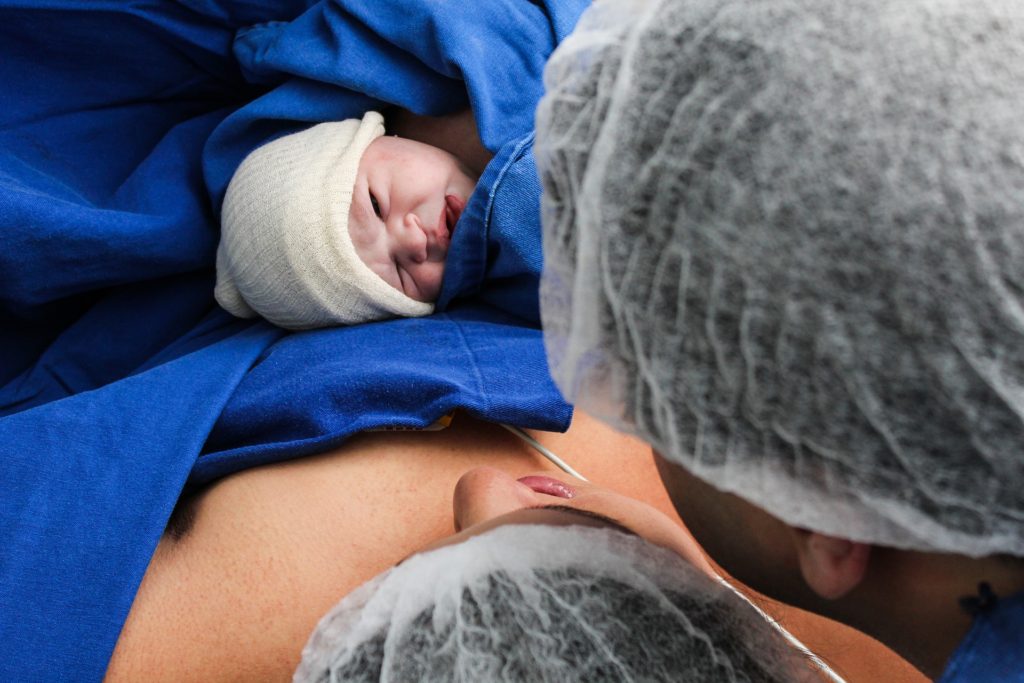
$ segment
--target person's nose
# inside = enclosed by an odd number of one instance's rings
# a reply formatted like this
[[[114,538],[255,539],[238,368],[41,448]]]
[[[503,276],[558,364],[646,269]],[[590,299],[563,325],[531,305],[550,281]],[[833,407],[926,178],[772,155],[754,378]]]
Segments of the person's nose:
[[[427,260],[429,243],[429,239],[418,216],[413,211],[403,215],[401,219],[390,231],[397,248],[395,252],[403,258],[415,263],[421,263]]]
[[[458,481],[453,498],[455,529],[459,531],[474,525],[516,510],[534,505],[537,495],[530,488],[520,483],[507,473],[492,467],[481,466],[467,472]]]

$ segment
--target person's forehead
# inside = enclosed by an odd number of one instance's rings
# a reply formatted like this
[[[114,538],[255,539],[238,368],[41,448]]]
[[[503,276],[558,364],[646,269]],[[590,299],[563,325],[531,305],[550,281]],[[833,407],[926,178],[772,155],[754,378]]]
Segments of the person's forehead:
[[[412,163],[426,163],[433,164],[442,163],[445,157],[444,153],[436,147],[418,141],[392,136],[377,138],[365,151],[360,162],[360,168],[371,174],[383,170],[400,170],[406,165]]]
[[[380,180],[380,174],[387,171],[393,166],[395,161],[395,152],[389,148],[388,142],[389,138],[381,137],[373,141],[364,151],[360,159],[358,166],[356,183],[358,188],[360,183],[372,183]]]

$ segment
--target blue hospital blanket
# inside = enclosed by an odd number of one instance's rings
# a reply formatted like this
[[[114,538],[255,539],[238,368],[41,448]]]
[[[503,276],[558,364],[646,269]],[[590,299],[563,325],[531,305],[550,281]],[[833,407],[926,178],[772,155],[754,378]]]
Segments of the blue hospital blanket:
[[[948,661],[938,683],[1024,683],[1024,647],[1021,642],[1021,635],[1024,630],[1024,592],[999,598],[997,603],[976,614],[970,629]]]
[[[355,432],[387,425],[424,426],[456,407],[488,420],[550,430],[566,429],[571,413],[548,376],[538,321],[537,284],[540,270],[539,187],[532,159],[532,124],[544,61],[583,11],[582,1],[489,0],[483,3],[214,0],[160,1],[0,0],[0,328],[0,680],[99,680],[170,511],[181,492],[237,470],[332,448]],[[231,318],[211,298],[219,205],[234,167],[256,146],[314,122],[347,118],[391,103],[432,116],[472,106],[482,140],[495,155],[467,206],[454,240],[438,313],[427,318],[289,334],[268,324]]]

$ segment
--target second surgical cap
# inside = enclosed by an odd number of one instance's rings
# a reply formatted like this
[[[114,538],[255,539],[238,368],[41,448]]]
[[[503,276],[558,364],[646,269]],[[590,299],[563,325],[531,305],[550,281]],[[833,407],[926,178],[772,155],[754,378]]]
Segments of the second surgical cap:
[[[613,0],[594,4],[548,64],[538,116],[536,158],[542,175],[545,267],[541,293],[545,337],[553,374],[564,393],[585,408],[649,440],[665,457],[726,491],[741,495],[790,524],[865,542],[929,551],[1024,555],[1024,125],[1024,8],[1014,0],[652,0],[644,3]]]
[[[676,554],[618,530],[512,524],[430,552],[415,555],[348,595],[321,620],[305,647],[294,683],[326,683],[334,681],[553,682],[708,681],[717,683],[796,682],[818,680],[803,653],[790,647],[771,623],[727,587],[700,572]]]

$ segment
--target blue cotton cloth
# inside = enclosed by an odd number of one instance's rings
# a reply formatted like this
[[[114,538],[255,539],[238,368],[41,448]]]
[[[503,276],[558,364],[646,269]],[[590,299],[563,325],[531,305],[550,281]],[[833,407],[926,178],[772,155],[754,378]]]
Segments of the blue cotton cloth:
[[[549,378],[538,321],[537,286],[540,270],[539,188],[531,154],[532,120],[546,58],[583,11],[583,3],[494,0],[485,3],[264,1],[100,2],[0,0],[0,315],[0,680],[100,680],[153,550],[180,491],[248,467],[323,451],[361,430],[390,426],[425,426],[456,407],[484,419],[553,431],[567,428],[571,413]],[[348,118],[392,103],[431,116],[472,106],[484,144],[494,154],[455,231],[439,312],[427,318],[290,334],[261,321],[239,321],[218,308],[211,297],[220,202],[235,166],[259,144],[316,122]]]
[[[948,662],[939,683],[1024,683],[1024,592],[1007,598],[1002,598],[990,609],[979,613],[975,618],[971,628]]]

